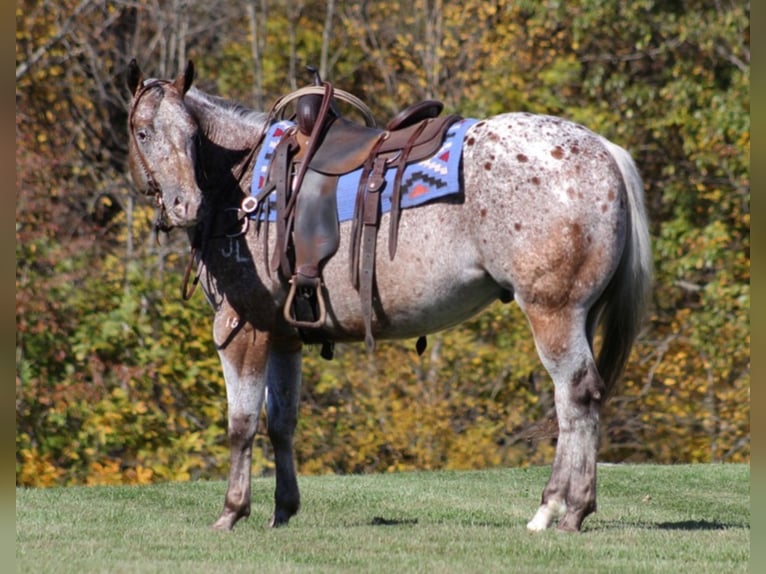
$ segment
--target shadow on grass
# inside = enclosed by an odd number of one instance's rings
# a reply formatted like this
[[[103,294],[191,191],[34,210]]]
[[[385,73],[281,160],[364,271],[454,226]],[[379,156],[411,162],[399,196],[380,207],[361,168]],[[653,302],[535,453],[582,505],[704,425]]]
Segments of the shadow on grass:
[[[513,526],[511,523],[498,521],[476,520],[464,519],[466,520],[456,519],[437,519],[431,520],[426,520],[425,522],[432,525],[453,525],[468,526],[490,528],[507,528]],[[364,526],[418,526],[420,523],[418,518],[389,518],[378,516],[374,516],[370,521],[365,523]]]
[[[719,531],[735,529],[750,529],[750,525],[746,523],[726,523],[718,521],[696,520],[684,520],[686,521],[668,522],[661,522],[657,523],[644,521],[638,522],[624,521],[617,521],[601,522],[597,524],[588,525],[582,530],[591,531],[598,531],[631,528],[677,531]]]
[[[378,516],[374,516],[369,523],[369,525],[374,526],[395,526],[410,525],[414,525],[418,523],[418,519],[391,519]]]
[[[586,524],[583,529],[584,532],[591,532],[613,530],[623,530],[627,528],[633,528],[649,530],[686,531],[719,531],[735,529],[750,529],[750,525],[746,523],[727,523],[718,521],[696,520],[685,520],[674,522],[623,521],[612,521],[596,523],[592,525]],[[364,525],[371,526],[413,526],[419,523],[418,518],[390,518],[375,516]],[[436,520],[436,523],[459,523],[463,525],[504,528],[509,528],[515,525],[505,522],[445,520]]]
[[[741,523],[737,524],[729,523],[724,523],[717,521],[710,521],[688,520],[677,522],[665,522],[654,525],[654,528],[668,530],[708,531],[719,530],[725,530],[739,528],[750,528],[749,524]]]

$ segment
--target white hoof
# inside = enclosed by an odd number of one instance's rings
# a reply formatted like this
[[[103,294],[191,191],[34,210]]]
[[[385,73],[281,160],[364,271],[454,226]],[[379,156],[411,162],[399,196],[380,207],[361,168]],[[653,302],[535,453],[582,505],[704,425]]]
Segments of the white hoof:
[[[535,532],[543,531],[550,527],[553,523],[564,515],[566,511],[566,504],[562,502],[552,500],[540,506],[536,514],[527,524],[527,530]]]

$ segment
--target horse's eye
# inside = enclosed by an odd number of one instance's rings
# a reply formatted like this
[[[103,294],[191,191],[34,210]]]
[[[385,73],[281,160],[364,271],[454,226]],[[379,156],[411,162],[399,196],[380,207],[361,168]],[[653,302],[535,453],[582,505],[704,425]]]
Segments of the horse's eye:
[[[143,129],[139,129],[136,133],[136,136],[140,142],[144,142],[148,139],[148,135],[147,130]]]

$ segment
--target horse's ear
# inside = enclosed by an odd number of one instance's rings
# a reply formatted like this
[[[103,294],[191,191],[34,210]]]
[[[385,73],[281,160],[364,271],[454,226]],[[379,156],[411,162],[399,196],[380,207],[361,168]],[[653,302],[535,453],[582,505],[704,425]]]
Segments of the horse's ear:
[[[143,74],[140,69],[135,58],[130,61],[128,66],[127,81],[128,86],[131,91],[131,94],[135,95],[138,89],[142,85],[143,79]]]
[[[194,67],[193,62],[189,59],[186,69],[184,73],[178,75],[174,82],[174,85],[181,95],[185,95],[191,86],[194,78]]]

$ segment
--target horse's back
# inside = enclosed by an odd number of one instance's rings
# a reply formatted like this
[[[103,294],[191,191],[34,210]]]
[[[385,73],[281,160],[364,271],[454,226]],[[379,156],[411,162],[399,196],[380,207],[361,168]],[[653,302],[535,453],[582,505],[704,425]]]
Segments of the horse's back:
[[[467,202],[472,200],[497,208],[514,219],[535,222],[544,227],[551,217],[563,213],[601,223],[616,214],[624,198],[623,182],[619,169],[605,144],[604,138],[576,123],[556,117],[523,113],[508,113],[479,122],[469,129],[463,149],[463,163]]]
[[[585,306],[598,296],[616,267],[624,243],[625,191],[620,173],[601,137],[578,125],[559,118],[526,114],[506,114],[481,121],[468,130],[463,146],[463,195],[458,199],[444,200],[402,212],[398,252],[391,261],[384,240],[378,240],[373,330],[376,338],[410,337],[455,325],[477,312],[493,300],[513,293],[521,304],[542,303],[553,307],[571,303]],[[348,224],[342,224],[339,253],[327,263],[324,272],[329,308],[327,333],[337,340],[358,339],[363,333],[358,294],[349,281],[348,255],[350,248]],[[385,215],[380,231],[389,229]]]

